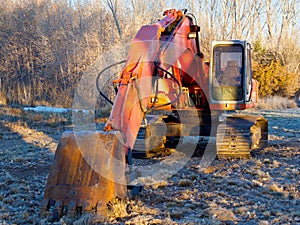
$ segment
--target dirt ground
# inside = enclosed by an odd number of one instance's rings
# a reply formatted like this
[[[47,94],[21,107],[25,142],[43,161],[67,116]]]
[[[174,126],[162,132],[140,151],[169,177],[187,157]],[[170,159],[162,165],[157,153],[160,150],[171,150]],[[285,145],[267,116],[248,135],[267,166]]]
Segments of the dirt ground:
[[[11,224],[152,224],[300,224],[300,149],[300,109],[263,111],[249,111],[248,114],[263,114],[269,121],[269,142],[267,146],[253,151],[252,158],[247,160],[215,160],[205,169],[198,167],[202,158],[191,158],[182,169],[165,181],[154,185],[146,185],[143,191],[135,197],[118,202],[117,206],[110,213],[110,217],[105,218],[92,215],[86,215],[81,218],[74,218],[64,217],[57,221],[52,221],[51,215],[41,214],[41,209],[43,205],[43,195],[50,166],[53,162],[54,154],[59,140],[63,132],[67,130],[72,130],[69,113],[61,115],[24,112],[22,108],[0,107],[0,225]]]

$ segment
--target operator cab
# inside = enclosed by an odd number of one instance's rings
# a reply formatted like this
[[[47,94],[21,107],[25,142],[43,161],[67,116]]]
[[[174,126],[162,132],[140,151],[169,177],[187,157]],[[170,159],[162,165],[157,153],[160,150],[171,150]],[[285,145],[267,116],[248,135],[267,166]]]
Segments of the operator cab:
[[[214,41],[212,44],[212,55],[210,71],[210,90],[209,92],[211,108],[218,110],[236,110],[254,107],[257,102],[257,85],[256,81],[252,80],[251,57],[251,47],[250,42],[238,40],[233,40],[231,41]]]

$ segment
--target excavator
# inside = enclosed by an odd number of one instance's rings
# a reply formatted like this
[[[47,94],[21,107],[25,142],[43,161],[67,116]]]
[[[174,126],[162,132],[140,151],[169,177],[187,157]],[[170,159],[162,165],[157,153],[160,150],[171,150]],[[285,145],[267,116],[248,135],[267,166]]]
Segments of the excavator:
[[[251,116],[239,113],[228,113],[257,107],[258,101],[258,82],[252,78],[251,61],[251,44],[245,40],[232,40],[212,41],[211,58],[209,62],[204,60],[204,56],[200,49],[199,33],[200,28],[195,22],[195,17],[186,10],[171,9],[164,11],[162,18],[156,23],[149,25],[142,26],[133,39],[129,48],[127,58],[118,78],[112,82],[116,92],[115,99],[111,101],[100,89],[100,95],[113,105],[103,130],[92,131],[68,131],[63,134],[59,142],[49,174],[45,190],[43,209],[52,212],[57,217],[64,215],[80,215],[84,212],[89,211],[106,214],[108,202],[117,197],[123,198],[127,196],[129,190],[134,190],[134,186],[128,185],[128,180],[133,172],[133,158],[137,157],[146,158],[154,157],[164,149],[175,148],[188,137],[192,137],[197,140],[197,145],[192,150],[196,157],[198,146],[207,139],[201,137],[215,137],[216,158],[249,158],[251,150],[266,143],[268,138],[268,121],[261,116]],[[183,153],[191,149],[185,148],[179,149]]]

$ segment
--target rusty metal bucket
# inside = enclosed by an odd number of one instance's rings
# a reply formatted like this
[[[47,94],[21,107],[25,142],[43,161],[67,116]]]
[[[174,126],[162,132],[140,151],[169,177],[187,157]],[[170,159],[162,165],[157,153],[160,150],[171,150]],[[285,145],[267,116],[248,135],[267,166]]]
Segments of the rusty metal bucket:
[[[102,214],[106,214],[107,204],[109,201],[116,197],[124,198],[126,195],[127,188],[125,178],[125,154],[124,147],[119,140],[119,135],[114,132],[94,132],[85,131],[81,132],[64,132],[59,143],[55,154],[54,163],[51,167],[46,186],[44,197],[44,210],[53,211],[53,215],[58,218],[64,215],[79,215],[86,211],[98,213]]]

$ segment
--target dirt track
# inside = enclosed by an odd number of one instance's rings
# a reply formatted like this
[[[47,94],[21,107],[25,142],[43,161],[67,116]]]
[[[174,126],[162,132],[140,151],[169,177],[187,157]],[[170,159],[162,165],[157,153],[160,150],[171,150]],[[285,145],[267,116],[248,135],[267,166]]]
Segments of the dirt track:
[[[146,186],[144,191],[135,198],[122,203],[127,210],[121,214],[121,218],[116,218],[119,211],[115,211],[113,216],[107,219],[98,218],[98,222],[109,224],[300,224],[300,130],[300,113],[299,109],[287,111],[252,111],[251,113],[263,113],[269,120],[269,143],[266,147],[253,151],[253,157],[249,160],[216,160],[203,171],[199,166],[200,158],[193,158],[176,174],[166,181],[152,185]],[[64,218],[57,222],[50,222],[50,217],[40,214],[46,180],[58,141],[63,131],[72,128],[61,118],[53,116],[23,114],[21,110],[1,108],[0,116],[0,138],[1,142],[0,157],[0,224],[73,224],[86,224],[93,219],[88,216],[75,221],[70,218]]]

